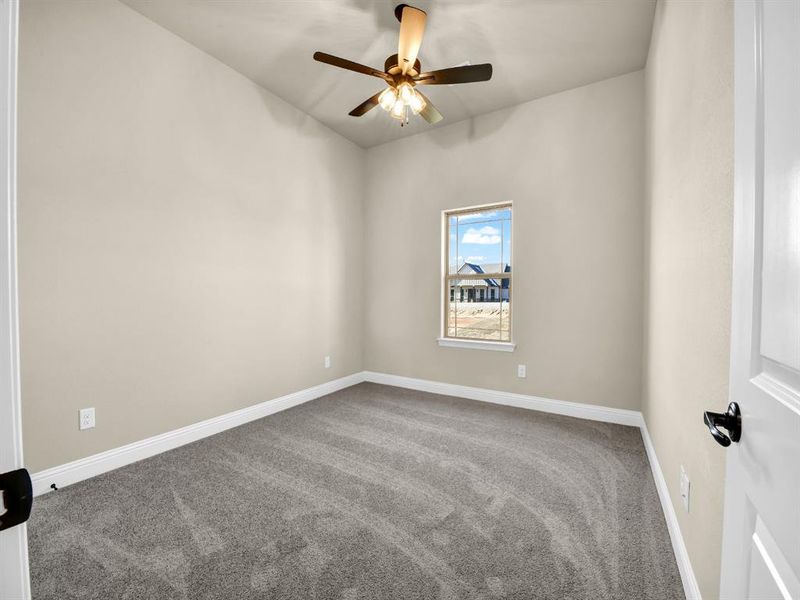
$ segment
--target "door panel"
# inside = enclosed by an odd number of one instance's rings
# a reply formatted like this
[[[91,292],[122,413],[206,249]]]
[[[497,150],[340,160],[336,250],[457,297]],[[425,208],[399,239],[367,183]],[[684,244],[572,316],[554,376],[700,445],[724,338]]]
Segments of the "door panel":
[[[793,1],[742,0],[735,3],[735,146],[735,218],[731,363],[731,400],[738,404],[742,413],[740,442],[729,447],[726,483],[721,594],[726,600],[749,598],[761,600],[800,598],[800,366],[800,3]]]
[[[772,597],[787,600],[800,597],[800,586],[787,560],[783,555],[778,544],[767,529],[763,522],[757,516],[754,531],[751,537],[750,558],[750,576],[748,589],[749,597],[754,598],[765,598]]]
[[[762,3],[763,127],[763,249],[761,331],[761,354],[782,365],[800,371],[800,270],[797,265],[800,249],[800,162],[800,85],[800,50],[797,45],[800,35],[800,2],[772,2]]]

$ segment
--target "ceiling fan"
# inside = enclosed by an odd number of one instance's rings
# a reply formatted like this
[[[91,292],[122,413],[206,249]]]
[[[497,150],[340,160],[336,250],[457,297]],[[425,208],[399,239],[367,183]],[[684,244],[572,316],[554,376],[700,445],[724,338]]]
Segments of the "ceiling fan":
[[[382,71],[345,59],[321,52],[315,52],[313,58],[317,61],[382,79],[388,86],[352,110],[348,115],[359,117],[379,105],[403,125],[409,122],[409,112],[420,115],[431,125],[440,121],[443,117],[426,96],[419,91],[415,86],[470,83],[489,80],[492,76],[492,64],[465,65],[435,71],[423,72],[417,56],[421,45],[426,22],[426,12],[405,4],[399,4],[395,9],[395,15],[400,22],[398,53],[387,58]]]

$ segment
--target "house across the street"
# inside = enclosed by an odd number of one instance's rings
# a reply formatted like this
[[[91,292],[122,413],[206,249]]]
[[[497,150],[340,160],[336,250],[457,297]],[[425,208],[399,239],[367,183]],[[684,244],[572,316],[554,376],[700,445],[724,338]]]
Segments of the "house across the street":
[[[475,279],[451,280],[449,293],[450,301],[467,302],[488,302],[509,301],[509,278],[488,277],[484,279]],[[458,270],[458,274],[466,274],[470,275],[486,273],[492,275],[511,272],[511,266],[506,263],[499,263],[479,265],[474,263],[465,262]]]

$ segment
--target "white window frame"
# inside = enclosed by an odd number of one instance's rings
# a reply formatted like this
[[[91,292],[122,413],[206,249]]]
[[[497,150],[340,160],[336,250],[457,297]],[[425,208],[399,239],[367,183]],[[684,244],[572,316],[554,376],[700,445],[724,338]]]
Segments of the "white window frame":
[[[513,352],[516,346],[514,340],[512,315],[513,279],[513,265],[510,273],[487,273],[474,275],[454,274],[449,274],[449,218],[454,215],[481,212],[488,210],[507,208],[511,210],[511,255],[512,261],[514,256],[513,248],[514,240],[514,211],[512,202],[507,201],[498,203],[443,210],[441,214],[442,230],[442,270],[440,300],[442,304],[440,330],[440,335],[437,339],[439,346],[453,348],[459,348]],[[498,341],[473,338],[447,336],[447,330],[450,302],[450,280],[455,279],[508,279],[509,309],[509,341]],[[502,300],[502,291],[500,296]]]

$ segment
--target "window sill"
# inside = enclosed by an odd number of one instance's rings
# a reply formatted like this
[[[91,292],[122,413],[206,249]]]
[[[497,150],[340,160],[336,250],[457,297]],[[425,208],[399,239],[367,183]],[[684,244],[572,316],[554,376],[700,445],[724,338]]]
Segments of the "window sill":
[[[507,352],[513,352],[515,348],[516,344],[511,342],[501,342],[478,340],[472,340],[449,338],[436,338],[440,347],[445,347],[469,349],[498,351]]]

